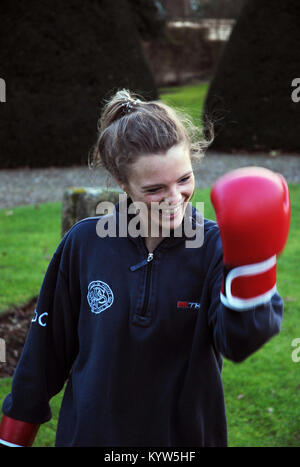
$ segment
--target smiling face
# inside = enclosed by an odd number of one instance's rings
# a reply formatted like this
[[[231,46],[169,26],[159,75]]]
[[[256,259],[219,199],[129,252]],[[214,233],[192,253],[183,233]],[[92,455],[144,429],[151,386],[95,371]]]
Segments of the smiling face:
[[[148,226],[148,235],[153,226],[161,233],[163,229],[169,230],[176,229],[182,222],[186,207],[192,196],[195,188],[194,181],[194,177],[189,150],[186,144],[182,143],[172,147],[165,153],[160,155],[153,155],[141,156],[130,167],[128,183],[120,186],[124,189],[134,202],[142,202],[148,208],[140,213],[141,222]]]

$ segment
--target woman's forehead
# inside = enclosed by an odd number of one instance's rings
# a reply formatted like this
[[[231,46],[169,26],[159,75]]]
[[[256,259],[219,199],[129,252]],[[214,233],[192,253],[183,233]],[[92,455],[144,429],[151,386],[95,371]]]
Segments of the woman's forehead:
[[[183,145],[177,145],[168,150],[165,154],[155,155],[140,156],[135,163],[131,166],[130,177],[133,180],[147,183],[148,185],[152,182],[158,183],[162,183],[166,180],[175,180],[192,170],[190,155],[188,148]]]

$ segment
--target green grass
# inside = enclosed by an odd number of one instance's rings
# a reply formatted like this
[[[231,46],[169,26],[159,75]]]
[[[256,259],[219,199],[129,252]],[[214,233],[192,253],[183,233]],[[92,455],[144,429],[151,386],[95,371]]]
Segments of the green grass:
[[[204,100],[208,89],[209,83],[200,83],[202,84],[191,85],[179,87],[166,88],[160,89],[160,97],[163,102],[173,107],[186,113],[191,117],[195,125],[202,126],[201,121],[201,117]]]
[[[291,228],[288,242],[284,252],[278,260],[278,289],[285,301],[285,310],[281,333],[272,339],[261,349],[242,363],[237,364],[224,360],[223,379],[227,411],[229,440],[229,446],[300,446],[300,423],[299,399],[300,395],[300,363],[292,362],[292,340],[300,336],[300,295],[299,280],[300,248],[299,244],[300,232],[300,186],[291,184],[292,217]],[[28,206],[15,209],[13,215],[5,215],[6,210],[0,211],[1,225],[1,252],[6,251],[6,255],[0,257],[5,259],[5,274],[1,276],[2,305],[12,300],[16,304],[23,302],[26,298],[37,294],[48,262],[48,257],[54,252],[60,237],[60,203],[40,205],[38,209]],[[53,446],[62,392],[52,399],[53,418],[41,428],[36,439],[35,446]],[[204,202],[204,217],[214,219],[215,215],[209,199],[210,189],[195,190],[193,202]],[[11,378],[0,379],[0,402],[10,390]],[[30,261],[25,257],[30,253]],[[20,280],[15,278],[17,269],[17,276]]]
[[[1,278],[0,285],[0,313],[14,305],[19,305],[25,303],[32,297],[38,293],[45,271],[59,241],[60,237],[60,229],[61,221],[60,217],[61,203],[55,203],[53,204],[44,204],[0,210],[0,274]]]

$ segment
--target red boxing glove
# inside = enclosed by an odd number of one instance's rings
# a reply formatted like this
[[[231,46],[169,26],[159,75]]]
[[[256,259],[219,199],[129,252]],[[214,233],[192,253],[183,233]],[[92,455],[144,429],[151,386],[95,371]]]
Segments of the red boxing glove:
[[[290,222],[290,199],[287,183],[282,176],[264,168],[256,167],[246,167],[229,172],[217,180],[211,191],[211,200],[216,213],[217,222],[219,226],[223,249],[224,272],[221,293],[221,302],[231,309],[242,310],[265,303],[270,300],[276,289],[276,256],[282,252],[287,240]]]
[[[28,447],[32,446],[40,425],[38,424],[33,424],[13,419],[5,415],[3,415],[0,426],[0,444],[11,447]]]

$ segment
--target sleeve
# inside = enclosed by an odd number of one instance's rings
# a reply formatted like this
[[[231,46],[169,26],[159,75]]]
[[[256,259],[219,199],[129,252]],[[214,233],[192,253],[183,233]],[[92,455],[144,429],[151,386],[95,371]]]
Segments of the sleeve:
[[[208,320],[212,333],[214,346],[217,352],[221,353],[226,358],[235,362],[241,362],[260,348],[271,338],[280,332],[283,310],[283,300],[276,291],[268,302],[264,304],[239,311],[228,308],[221,302],[220,297],[221,286],[223,277],[223,268],[221,239],[218,234],[215,244],[214,251],[214,258],[211,263],[209,283],[210,306],[208,312]]]
[[[61,268],[64,241],[62,241],[55,253],[49,265],[41,288],[33,318],[28,332],[22,353],[13,377],[11,392],[4,400],[2,410],[5,415],[14,419],[35,424],[40,424],[49,420],[52,414],[49,404],[50,399],[62,389],[71,369],[78,347],[77,330],[78,310],[79,306],[77,296],[72,297],[70,291],[70,282]]]

